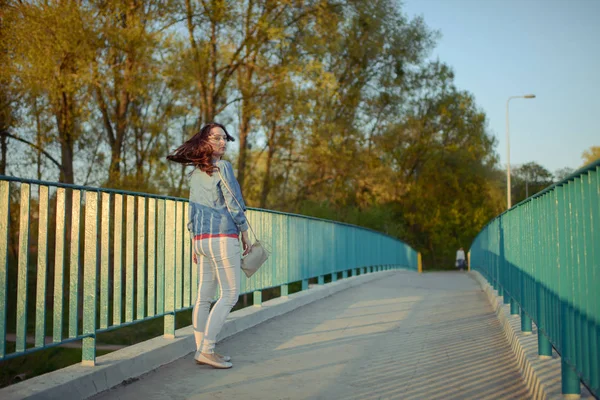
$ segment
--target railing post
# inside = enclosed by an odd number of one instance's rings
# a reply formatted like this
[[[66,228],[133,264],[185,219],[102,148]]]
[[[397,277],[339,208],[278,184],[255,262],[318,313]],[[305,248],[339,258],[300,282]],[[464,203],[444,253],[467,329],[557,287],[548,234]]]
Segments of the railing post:
[[[262,292],[259,290],[257,290],[253,292],[253,305],[258,307],[262,306]]]
[[[538,354],[540,359],[548,359],[552,358],[552,348],[551,344],[549,340],[538,328]]]
[[[541,284],[537,282],[537,296],[538,324],[537,328],[538,336],[538,354],[540,359],[548,359],[552,357],[552,348],[551,344],[549,340],[542,332],[541,327],[545,327],[546,316],[545,297]]]
[[[579,398],[581,393],[580,382],[579,378],[577,374],[574,369],[570,366],[564,358],[561,358],[561,367],[562,389],[562,394],[567,398],[571,399],[575,399]]]
[[[345,269],[342,273],[342,279],[346,279],[348,276],[348,271],[346,270]]]
[[[0,357],[4,357],[6,353],[6,341],[5,336],[6,328],[6,317],[7,311],[6,307],[7,299],[7,294],[4,288],[7,287],[8,273],[8,262],[7,264],[9,245],[10,198],[10,187],[8,182],[2,181],[0,183]],[[58,199],[60,197],[57,192]],[[60,202],[57,199],[57,204]],[[58,210],[56,215],[59,215]],[[57,270],[56,275],[59,275]],[[56,317],[55,322],[56,325]]]
[[[303,279],[302,282],[302,290],[304,290],[308,289],[308,279]]]
[[[532,322],[530,318],[525,312],[522,308],[521,313],[521,330],[523,334],[528,335],[532,333]]]
[[[281,297],[288,297],[289,293],[288,285],[286,284],[282,285],[281,286]]]
[[[319,275],[318,278],[318,285],[323,285],[324,283],[324,275]]]
[[[331,275],[331,282],[333,282],[337,281],[338,276],[338,272],[333,272]]]
[[[510,297],[506,289],[502,288],[503,298],[503,304],[510,304]]]
[[[175,312],[176,308],[175,303],[176,258],[175,254],[176,236],[175,232],[176,206],[175,202],[167,199],[165,207],[165,234],[164,238],[165,242],[164,251],[165,256],[164,269],[164,310],[165,314],[164,319],[164,332],[163,336],[166,338],[175,338]]]
[[[513,315],[518,315],[519,313],[519,306],[515,299],[511,298],[510,301],[510,314]]]
[[[471,254],[470,250],[467,254],[467,263],[468,271],[471,271],[471,259],[470,252]]]
[[[573,357],[570,350],[571,342],[573,339],[573,327],[570,322],[569,313],[569,307],[564,301],[561,305],[560,313],[561,331],[561,346],[562,350],[561,355],[561,368],[562,394],[569,398],[578,398],[581,392],[579,377],[573,368],[569,365],[568,360],[572,359]]]
[[[417,258],[418,264],[418,273],[422,273],[422,257],[421,252],[418,252]]]
[[[97,287],[98,231],[98,192],[86,192],[85,199],[85,226],[84,249],[83,302],[83,334],[91,335],[82,339],[82,365],[89,366],[95,366],[96,348],[96,321]]]
[[[367,267],[363,267],[362,270],[363,271],[360,273],[365,274],[367,273],[366,268]]]

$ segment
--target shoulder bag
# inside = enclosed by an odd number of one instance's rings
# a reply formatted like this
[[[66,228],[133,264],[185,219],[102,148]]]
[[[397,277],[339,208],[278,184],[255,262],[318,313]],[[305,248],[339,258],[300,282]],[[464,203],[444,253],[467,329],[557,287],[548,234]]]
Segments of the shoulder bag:
[[[242,258],[241,268],[247,277],[250,278],[264,263],[270,255],[270,253],[259,240],[249,222],[245,212],[247,223],[256,241],[251,245],[250,252]],[[223,177],[219,169],[217,169],[221,180],[240,208],[243,212],[243,208]]]

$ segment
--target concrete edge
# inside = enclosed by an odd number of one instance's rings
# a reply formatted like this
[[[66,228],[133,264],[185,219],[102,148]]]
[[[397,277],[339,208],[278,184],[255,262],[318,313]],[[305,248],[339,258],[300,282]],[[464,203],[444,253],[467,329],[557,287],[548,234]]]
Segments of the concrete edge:
[[[552,358],[542,359],[538,354],[537,327],[533,321],[531,334],[526,334],[521,331],[520,315],[510,315],[510,304],[503,304],[503,299],[482,275],[477,271],[470,271],[471,276],[479,283],[499,320],[516,360],[519,370],[523,377],[532,399],[563,399],[568,398],[562,394],[561,371],[561,362],[560,357],[553,348]],[[581,398],[594,398],[585,386],[581,385]],[[575,396],[568,399],[579,398]]]
[[[80,363],[55,371],[0,389],[0,398],[7,399],[87,398],[128,381],[132,381],[149,372],[194,352],[195,344],[192,325],[177,330],[173,339],[157,337],[96,358],[96,366],[85,366]],[[397,270],[376,272],[340,280],[323,285],[315,285],[306,290],[292,294],[287,297],[279,297],[266,302],[261,306],[251,306],[231,313],[224,325],[218,337],[220,341],[275,317],[285,314],[298,308],[329,296],[343,290],[400,272],[415,272],[411,270]]]

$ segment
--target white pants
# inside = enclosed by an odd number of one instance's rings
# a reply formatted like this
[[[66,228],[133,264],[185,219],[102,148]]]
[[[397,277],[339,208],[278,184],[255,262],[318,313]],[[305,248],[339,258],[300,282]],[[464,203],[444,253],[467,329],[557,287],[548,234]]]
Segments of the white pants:
[[[238,239],[230,237],[216,237],[194,241],[194,250],[198,258],[199,280],[198,293],[192,316],[194,332],[197,350],[206,353],[213,353],[217,337],[226,319],[239,297],[241,261],[241,247]],[[216,294],[217,282],[220,289],[220,297],[210,312],[210,305]]]

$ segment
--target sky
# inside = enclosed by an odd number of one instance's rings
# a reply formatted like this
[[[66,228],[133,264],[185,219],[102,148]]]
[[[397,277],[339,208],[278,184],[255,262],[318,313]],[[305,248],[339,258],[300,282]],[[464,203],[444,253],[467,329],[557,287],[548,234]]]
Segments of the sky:
[[[454,69],[456,86],[473,94],[478,105],[487,115],[489,132],[497,138],[497,151],[501,164],[505,167],[507,162],[506,137],[506,105],[508,97],[535,93],[536,99],[512,99],[509,106],[510,136],[510,160],[511,168],[533,160],[553,172],[564,167],[576,169],[582,166],[582,152],[593,146],[600,146],[600,0],[402,0],[402,9],[409,17],[422,16],[429,28],[440,32],[441,36],[430,57],[439,59]]]

